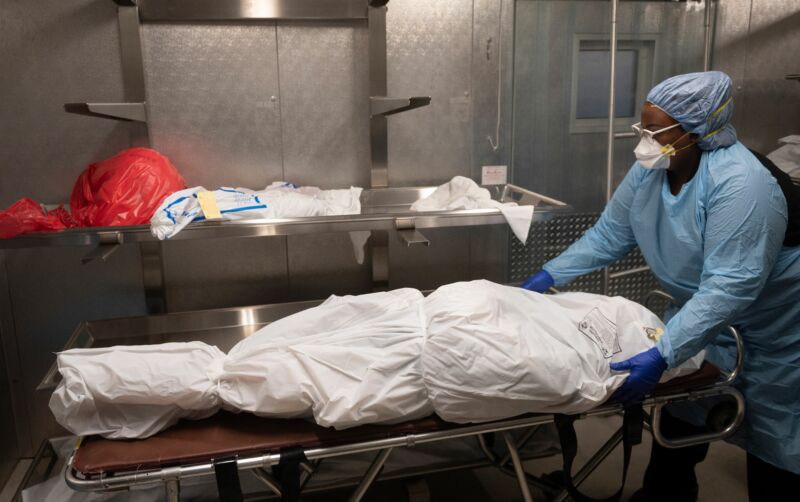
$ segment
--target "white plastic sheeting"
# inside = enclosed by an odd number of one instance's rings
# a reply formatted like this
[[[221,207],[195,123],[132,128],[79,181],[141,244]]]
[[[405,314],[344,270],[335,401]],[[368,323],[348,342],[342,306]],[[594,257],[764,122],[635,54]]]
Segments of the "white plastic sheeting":
[[[50,407],[58,422],[68,430],[78,435],[97,434],[113,438],[148,437],[184,418],[199,419],[209,416],[219,410],[220,403],[215,384],[207,375],[207,370],[216,367],[226,356],[216,347],[200,342],[190,342],[88,349],[74,349],[58,354],[57,363],[62,380],[50,400]]]
[[[423,417],[433,413],[423,384],[419,358],[424,340],[423,294],[414,289],[399,290],[355,296],[331,297],[323,304],[272,323],[235,346],[224,361],[219,382],[219,395],[228,406],[264,416],[279,417],[312,416],[320,425],[344,428],[365,423],[404,421]]]
[[[262,191],[255,191],[243,188],[219,188],[211,193],[222,218],[226,220],[247,219],[266,219],[300,217],[357,214],[361,213],[360,196],[363,188],[353,187],[348,189],[322,190],[316,187],[297,187],[291,183],[275,182]],[[165,199],[151,219],[151,233],[160,240],[171,238],[193,221],[203,221],[205,217],[197,193],[208,191],[202,187],[195,187],[176,192]]]
[[[242,410],[269,417],[312,417],[321,425],[343,428],[363,423],[403,421],[426,416],[432,413],[422,379],[419,358],[424,340],[423,295],[415,289],[401,289],[395,291],[343,297],[332,296],[321,305],[269,324],[235,346],[227,356],[216,348],[200,342],[69,350],[58,355],[58,367],[63,378],[50,400],[50,407],[59,423],[76,435],[98,434],[110,438],[138,438],[150,436],[183,418],[201,418],[214,413],[222,406],[233,411]]]
[[[63,379],[49,401],[57,421],[76,435],[98,434],[112,438],[147,437],[183,418],[202,418],[222,407],[272,417],[311,417],[321,425],[343,428],[369,423],[388,423],[416,419],[435,412],[447,420],[459,422],[485,421],[530,412],[581,412],[603,403],[624,380],[625,374],[612,374],[607,365],[652,347],[665,326],[650,312],[629,300],[577,293],[548,296],[485,281],[476,281],[443,286],[426,299],[418,290],[407,289],[357,296],[331,297],[323,304],[269,324],[235,346],[228,355],[201,342],[72,350],[58,354],[58,366]]]
[[[627,374],[613,373],[608,366],[612,362],[619,362],[654,346],[658,336],[664,332],[664,325],[650,310],[623,298],[581,293],[543,295],[486,281],[475,281],[470,283],[457,283],[439,288],[426,299],[425,308],[428,315],[426,344],[422,356],[425,384],[436,413],[445,420],[459,423],[495,420],[531,412],[554,413],[577,413],[589,410],[606,401],[625,379]],[[681,368],[683,373],[699,369],[701,354]],[[663,380],[676,376],[680,371],[670,371]]]

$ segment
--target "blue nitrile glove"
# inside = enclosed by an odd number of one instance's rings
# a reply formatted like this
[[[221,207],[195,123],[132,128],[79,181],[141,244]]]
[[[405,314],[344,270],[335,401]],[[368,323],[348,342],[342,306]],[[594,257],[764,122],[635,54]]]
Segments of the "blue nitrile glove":
[[[531,291],[541,293],[545,292],[554,285],[554,279],[546,270],[540,270],[532,275],[521,284],[521,288]]]
[[[667,367],[666,362],[656,347],[654,347],[619,363],[610,363],[611,371],[630,371],[629,375],[623,384],[614,394],[611,399],[622,403],[626,407],[643,400],[646,395],[653,391]]]

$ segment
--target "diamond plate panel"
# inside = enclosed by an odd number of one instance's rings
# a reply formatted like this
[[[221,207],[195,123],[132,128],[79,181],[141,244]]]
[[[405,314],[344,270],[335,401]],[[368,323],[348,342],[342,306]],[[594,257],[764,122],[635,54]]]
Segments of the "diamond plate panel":
[[[558,216],[548,221],[532,223],[530,240],[524,246],[515,239],[511,239],[510,282],[522,281],[530,275],[540,269],[543,264],[559,255],[596,223],[600,213],[577,213],[563,216]],[[609,280],[609,296],[622,296],[642,304],[652,290],[660,288],[656,279],[649,271],[642,271]],[[566,291],[580,291],[596,293],[603,293],[603,271],[598,271],[578,278],[567,286],[559,289]],[[611,274],[647,266],[645,261],[638,248],[610,267]],[[659,307],[655,310],[663,309],[663,302],[653,304]]]
[[[600,213],[577,213],[565,216],[557,217],[547,221],[533,223],[528,243],[524,246],[517,239],[512,239],[511,250],[510,280],[514,282],[523,280],[536,271],[540,269],[543,264],[559,255],[597,221]],[[602,289],[602,272],[597,272],[578,278],[566,287],[561,289],[569,291],[575,290],[600,293]]]
[[[274,24],[143,24],[142,29],[147,95],[147,109],[152,145],[169,157],[184,176],[189,186],[202,185],[212,189],[221,186],[239,186],[262,189],[269,182],[282,179],[280,119],[275,28]]]

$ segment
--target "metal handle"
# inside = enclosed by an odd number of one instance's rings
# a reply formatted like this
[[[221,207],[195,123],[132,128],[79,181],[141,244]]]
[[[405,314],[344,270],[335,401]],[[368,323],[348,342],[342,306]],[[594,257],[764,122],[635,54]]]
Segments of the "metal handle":
[[[727,326],[726,330],[733,336],[736,344],[737,352],[736,365],[732,372],[726,374],[726,378],[714,384],[713,388],[719,389],[720,394],[727,394],[736,400],[737,412],[735,419],[726,428],[721,431],[688,436],[677,439],[669,439],[663,436],[660,429],[661,414],[665,401],[657,400],[654,405],[652,415],[652,431],[654,438],[658,443],[667,448],[678,448],[727,438],[740,426],[744,418],[745,403],[744,398],[740,392],[731,386],[741,373],[743,369],[744,357],[744,344],[742,336],[734,326]],[[649,309],[652,301],[659,298],[674,303],[674,297],[662,291],[654,290],[649,293],[645,300],[644,306]]]
[[[669,439],[663,436],[660,427],[661,414],[663,406],[668,403],[662,402],[656,403],[653,409],[652,416],[652,433],[656,441],[663,446],[667,448],[679,448],[724,439],[732,435],[741,424],[744,418],[745,404],[744,398],[740,392],[731,387],[722,390],[721,394],[726,394],[734,398],[736,402],[737,412],[733,421],[725,428],[718,432],[712,432],[682,437],[677,439]]]

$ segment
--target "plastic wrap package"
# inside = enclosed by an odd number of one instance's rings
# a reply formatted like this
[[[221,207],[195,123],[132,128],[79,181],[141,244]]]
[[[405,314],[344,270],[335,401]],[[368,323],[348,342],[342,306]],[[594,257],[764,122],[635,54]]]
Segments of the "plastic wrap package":
[[[578,293],[549,296],[483,281],[445,285],[425,299],[418,290],[406,289],[357,296],[331,297],[322,304],[271,323],[235,345],[227,355],[201,342],[72,350],[58,354],[59,371],[63,377],[49,404],[58,422],[76,435],[97,434],[113,438],[148,437],[183,417],[200,418],[222,408],[276,418],[311,417],[319,424],[340,429],[368,423],[390,423],[417,419],[435,412],[447,421],[468,422],[505,418],[528,412],[583,412],[605,401],[627,376],[610,372],[609,365],[652,347],[664,327],[657,317],[639,305],[623,299]],[[686,368],[696,370],[703,355]]]
[[[146,224],[164,199],[172,193],[185,188],[185,182],[177,170],[166,157],[154,150],[146,148],[130,148],[119,153],[113,157],[90,165],[78,178],[72,192],[70,202],[72,216],[80,226],[113,226]]]
[[[59,423],[76,435],[98,434],[110,438],[141,438],[150,436],[183,418],[201,418],[215,412],[222,406],[233,411],[239,410],[272,417],[312,417],[321,425],[344,428],[364,423],[387,423],[424,417],[432,413],[424,388],[419,361],[424,336],[421,292],[411,288],[359,296],[331,297],[321,305],[269,324],[235,346],[227,356],[216,348],[200,342],[71,350],[58,354],[58,367],[63,379],[50,399],[50,408]]]
[[[249,219],[265,219],[356,214],[361,213],[360,196],[363,188],[354,187],[336,190],[322,190],[316,187],[297,187],[291,183],[276,182],[260,192],[247,189],[223,187],[213,191],[213,204],[224,220]],[[206,219],[197,194],[208,191],[202,187],[195,187],[177,192],[168,197],[153,215],[150,221],[152,234],[160,240],[171,238],[193,221],[201,221]]]
[[[59,423],[71,432],[81,436],[95,434],[111,438],[127,438],[148,437],[175,423],[181,418],[199,419],[214,414],[220,406],[215,383],[209,375],[221,364],[225,354],[215,347],[201,342],[191,342],[87,349],[74,349],[58,354],[57,361],[62,380],[50,399],[50,408]]]
[[[0,239],[12,238],[25,233],[56,231],[74,227],[76,224],[67,211],[62,207],[46,212],[40,204],[30,198],[24,198],[11,205],[8,209],[0,211]]]
[[[411,210],[420,212],[454,210],[485,209],[496,209],[500,210],[514,234],[524,245],[527,241],[534,210],[534,206],[519,206],[515,203],[503,203],[493,200],[489,191],[480,187],[474,180],[456,175],[451,181],[440,186],[429,196],[418,200],[411,206]]]
[[[388,423],[422,418],[432,413],[423,384],[419,359],[424,337],[423,295],[415,289],[401,289],[392,291],[355,296],[331,297],[321,305],[272,323],[235,346],[225,360],[219,386],[220,396],[227,405],[259,415],[279,417],[312,416],[318,424],[340,429],[366,423]]]
[[[426,387],[436,413],[445,420],[460,423],[495,420],[532,412],[569,414],[587,411],[606,401],[625,379],[628,374],[611,372],[609,363],[622,361],[654,346],[665,326],[650,310],[623,298],[581,293],[546,295],[480,280],[443,286],[426,298],[427,334],[422,359]],[[698,370],[704,358],[702,353],[677,369],[667,372],[663,380]]]

